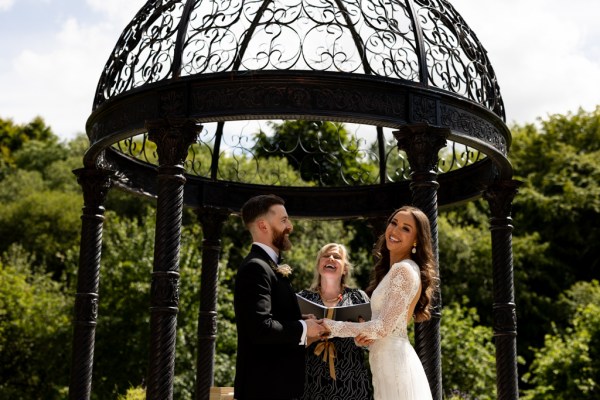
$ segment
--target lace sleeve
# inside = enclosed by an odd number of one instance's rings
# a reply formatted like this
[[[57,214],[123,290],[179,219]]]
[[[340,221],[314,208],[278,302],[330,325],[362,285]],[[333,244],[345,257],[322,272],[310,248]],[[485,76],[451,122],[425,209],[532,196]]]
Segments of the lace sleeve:
[[[382,305],[379,313],[374,313],[372,320],[362,323],[345,322],[326,320],[326,324],[331,330],[331,337],[354,337],[361,333],[366,335],[371,339],[378,339],[387,336],[397,325],[400,318],[406,318],[411,301],[417,293],[420,282],[420,278],[418,274],[408,262],[404,261],[393,265],[388,273],[390,275],[388,280],[384,279],[380,284],[381,288],[385,292],[379,295],[383,296]]]

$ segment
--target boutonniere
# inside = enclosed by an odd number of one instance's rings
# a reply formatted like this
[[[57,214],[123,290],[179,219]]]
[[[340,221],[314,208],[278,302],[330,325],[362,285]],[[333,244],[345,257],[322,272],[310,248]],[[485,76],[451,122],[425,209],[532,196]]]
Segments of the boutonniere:
[[[293,270],[288,264],[282,264],[278,265],[271,261],[269,263],[274,272],[284,277],[289,277],[291,274]]]

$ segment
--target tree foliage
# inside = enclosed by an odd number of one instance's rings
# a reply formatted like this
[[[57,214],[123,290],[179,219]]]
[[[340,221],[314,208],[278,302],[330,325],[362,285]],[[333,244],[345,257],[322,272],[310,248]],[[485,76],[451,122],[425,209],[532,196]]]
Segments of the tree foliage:
[[[599,182],[600,110],[552,116],[538,125],[513,126],[513,143],[510,155],[518,179],[524,182],[514,202],[513,258],[518,322],[518,351],[523,357],[521,390],[526,399],[598,398],[600,336],[598,325],[598,254],[600,202]],[[65,398],[72,327],[70,321],[75,290],[82,195],[72,170],[79,167],[88,140],[82,136],[62,144],[40,118],[22,126],[0,119],[0,298],[0,398]],[[149,324],[149,291],[152,271],[155,216],[153,200],[143,199],[112,189],[107,197],[100,285],[100,296],[93,384],[95,399],[139,395],[147,372]],[[493,347],[491,337],[493,297],[491,247],[487,204],[480,200],[441,211],[438,223],[443,304],[442,337],[444,391],[449,398],[492,398],[494,391]],[[322,185],[356,183],[376,167],[357,154],[355,140],[338,124],[289,121],[273,127],[275,134],[260,136],[254,152],[262,158],[259,163],[234,152],[223,152],[218,178],[233,181],[241,179],[263,184]],[[194,398],[203,232],[193,211],[185,209],[181,249],[180,307],[177,326],[176,398]],[[310,285],[317,249],[327,242],[342,242],[350,247],[357,287],[365,288],[372,263],[372,241],[366,221],[316,221],[294,220],[293,249],[284,255],[294,268],[292,285],[299,290]],[[215,385],[232,386],[236,348],[232,291],[235,272],[250,245],[250,236],[238,217],[231,216],[223,226],[219,274]],[[204,167],[210,166],[211,154],[206,148],[196,154]],[[321,159],[323,150],[335,152],[334,159]],[[305,162],[297,150],[309,155]]]
[[[511,155],[517,178],[525,182],[514,202],[515,225],[522,231],[539,233],[544,242],[561,244],[548,249],[548,257],[556,261],[545,270],[566,288],[579,280],[589,280],[600,275],[600,249],[596,244],[600,242],[600,232],[596,228],[600,222],[600,106],[590,113],[580,110],[575,114],[554,115],[543,121],[539,130],[533,125],[513,127],[513,145]],[[542,290],[546,289],[555,293],[552,287],[540,285]]]
[[[359,140],[351,136],[343,124],[321,121],[292,120],[279,123],[272,123],[270,126],[275,133],[271,136],[263,131],[259,132],[257,141],[254,147],[255,156],[266,158],[274,157],[287,159],[290,165],[299,172],[303,180],[321,185],[345,186],[349,184],[371,182],[374,176],[375,166],[363,160],[363,152],[359,147]]]
[[[533,388],[525,390],[524,400],[542,400],[595,399],[600,397],[600,286],[596,279],[591,282],[581,282],[576,284],[562,296],[562,304],[568,304],[567,308],[573,310],[568,326],[563,328],[553,323],[552,333],[545,335],[544,346],[535,353],[535,357],[528,373],[523,377]]]
[[[32,140],[44,142],[56,142],[56,137],[51,131],[50,127],[46,126],[42,118],[36,117],[29,123],[21,125],[15,123],[11,120],[0,119],[0,168],[14,165],[15,161],[14,157],[14,153],[22,148],[28,142]]]
[[[69,347],[65,344],[70,343],[72,300],[63,293],[62,282],[53,280],[36,261],[34,257],[18,245],[12,245],[0,258],[0,399],[64,399],[68,385],[68,373]]]
[[[492,328],[480,324],[479,317],[476,309],[467,305],[467,301],[465,297],[460,303],[456,302],[450,304],[444,308],[440,331],[442,339],[442,380],[444,387],[444,391],[448,396],[459,393],[463,399],[491,400],[496,398],[495,375],[495,350],[492,340]]]

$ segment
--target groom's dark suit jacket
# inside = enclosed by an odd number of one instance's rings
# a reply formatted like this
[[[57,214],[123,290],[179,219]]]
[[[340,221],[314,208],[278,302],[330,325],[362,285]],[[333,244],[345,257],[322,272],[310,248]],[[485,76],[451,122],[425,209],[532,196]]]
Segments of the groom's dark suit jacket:
[[[242,263],[238,271],[235,282],[234,304],[238,337],[238,342],[234,397],[238,400],[257,399],[280,399],[299,398],[302,394],[305,375],[305,347],[299,344],[302,333],[301,314],[296,297],[288,279],[273,271],[275,264],[263,249],[253,244],[249,254]]]

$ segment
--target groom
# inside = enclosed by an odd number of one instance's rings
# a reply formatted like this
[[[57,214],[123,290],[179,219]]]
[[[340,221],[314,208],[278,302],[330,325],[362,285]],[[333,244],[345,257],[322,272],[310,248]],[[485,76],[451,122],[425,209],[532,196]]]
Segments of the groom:
[[[264,399],[296,399],[302,396],[305,373],[305,346],[307,338],[319,337],[327,331],[321,320],[309,319],[303,320],[295,295],[287,276],[288,272],[285,268],[279,269],[277,262],[281,251],[290,249],[289,233],[294,229],[285,209],[283,199],[274,195],[259,195],[248,200],[241,209],[242,219],[251,234],[253,242],[250,252],[240,266],[235,280],[234,301],[238,341],[234,396],[235,400]]]

